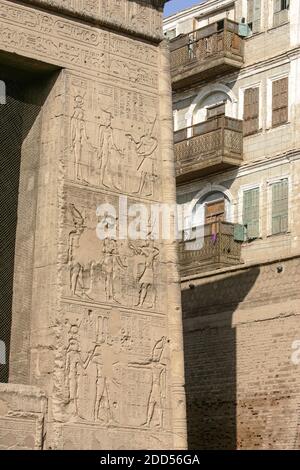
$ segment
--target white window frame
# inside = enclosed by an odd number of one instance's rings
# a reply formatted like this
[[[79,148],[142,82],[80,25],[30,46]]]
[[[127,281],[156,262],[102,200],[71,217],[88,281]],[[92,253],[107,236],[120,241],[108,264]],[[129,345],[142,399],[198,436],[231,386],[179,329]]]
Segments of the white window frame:
[[[271,77],[267,78],[267,103],[266,110],[267,108],[266,125],[266,129],[271,130],[279,128],[290,123],[291,114],[292,92],[291,74],[288,72],[282,72]],[[272,113],[273,97],[273,82],[284,78],[288,78],[288,121],[280,125],[281,126],[272,127],[272,117],[273,111]]]

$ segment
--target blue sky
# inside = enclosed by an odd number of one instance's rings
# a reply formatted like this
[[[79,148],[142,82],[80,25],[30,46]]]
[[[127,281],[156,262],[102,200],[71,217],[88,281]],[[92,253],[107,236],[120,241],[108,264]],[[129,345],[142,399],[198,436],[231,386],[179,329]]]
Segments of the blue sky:
[[[194,5],[202,3],[205,0],[171,0],[166,4],[165,9],[165,16],[167,16],[174,13],[187,8]]]

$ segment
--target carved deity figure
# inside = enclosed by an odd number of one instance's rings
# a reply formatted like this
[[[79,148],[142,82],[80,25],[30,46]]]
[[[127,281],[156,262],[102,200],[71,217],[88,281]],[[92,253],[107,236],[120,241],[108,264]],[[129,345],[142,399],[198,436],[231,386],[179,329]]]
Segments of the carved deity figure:
[[[150,426],[153,422],[154,415],[157,414],[157,419],[155,427],[163,427],[163,418],[164,402],[166,398],[166,365],[162,363],[162,357],[165,347],[167,341],[167,337],[162,337],[155,345],[153,349],[151,358],[145,361],[129,363],[130,365],[141,366],[149,366],[146,368],[150,369],[152,375],[151,382],[151,389],[148,402],[147,413],[147,418],[143,426]]]
[[[112,415],[111,410],[109,393],[107,379],[103,372],[103,354],[102,350],[101,345],[97,345],[93,353],[93,356],[90,362],[95,365],[97,370],[96,387],[96,392],[93,412],[94,420],[99,421],[97,420],[104,421],[107,425],[112,419]]]
[[[111,177],[109,174],[110,170],[109,166],[112,160],[113,151],[117,149],[116,148],[114,142],[113,132],[112,125],[112,117],[110,113],[103,111],[102,116],[96,116],[100,121],[98,128],[98,158],[99,180],[99,184],[108,188],[112,187],[111,186]]]
[[[66,384],[68,392],[68,402],[74,405],[74,414],[78,416],[78,381],[82,370],[87,368],[91,359],[91,355],[87,356],[85,360],[82,359],[81,354],[79,342],[77,337],[78,331],[78,327],[73,325],[70,330],[71,337],[70,337],[66,355],[65,372],[66,370]]]
[[[154,167],[154,160],[152,156],[156,149],[158,145],[158,140],[153,136],[153,132],[156,122],[156,118],[152,124],[147,123],[145,130],[145,134],[141,136],[138,141],[132,134],[126,134],[130,141],[133,145],[135,150],[137,167],[136,170],[139,176],[139,185],[138,189],[133,193],[143,196],[152,196],[154,191],[154,182],[156,178]]]
[[[68,247],[68,262],[70,270],[70,290],[73,295],[77,295],[78,288],[83,292],[83,267],[80,262],[77,261],[74,253],[75,249],[79,247],[80,239],[83,233],[85,228],[84,219],[80,212],[75,208],[74,204],[70,204],[70,209],[72,216],[73,220],[74,228],[69,234]]]
[[[154,307],[156,300],[156,292],[154,282],[154,263],[156,259],[159,255],[159,249],[154,246],[153,240],[148,239],[142,247],[135,247],[131,244],[130,246],[134,253],[138,255],[142,255],[145,260],[143,269],[138,278],[139,286],[139,298],[138,302],[135,306],[139,307],[143,307],[146,301],[150,291],[152,290],[152,302],[150,308]]]
[[[106,300],[111,302],[112,301],[119,303],[116,299],[114,293],[114,283],[116,267],[118,266],[122,268],[122,269],[126,269],[128,267],[123,263],[119,254],[116,240],[109,238],[105,238],[104,243],[103,249],[104,257],[102,263],[102,270],[104,274],[105,278],[105,286]]]
[[[85,113],[83,107],[84,101],[83,96],[76,96],[74,102],[74,111],[71,120],[71,138],[72,140],[71,147],[74,154],[75,174],[75,179],[80,182],[86,184],[88,183],[89,163],[86,156],[89,148],[93,148],[91,144],[87,133],[85,117]]]

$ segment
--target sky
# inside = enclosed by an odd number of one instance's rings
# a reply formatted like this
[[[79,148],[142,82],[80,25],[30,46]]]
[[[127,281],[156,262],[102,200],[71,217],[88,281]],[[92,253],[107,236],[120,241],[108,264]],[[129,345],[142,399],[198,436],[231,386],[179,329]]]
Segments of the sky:
[[[171,0],[166,4],[165,9],[165,13],[164,11],[165,16],[168,16],[174,13],[179,11],[201,3],[205,0]]]

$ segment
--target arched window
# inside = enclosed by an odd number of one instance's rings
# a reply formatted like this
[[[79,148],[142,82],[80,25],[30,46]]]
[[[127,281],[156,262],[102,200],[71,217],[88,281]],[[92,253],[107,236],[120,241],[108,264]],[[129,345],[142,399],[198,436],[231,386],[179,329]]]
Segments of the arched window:
[[[196,107],[194,111],[193,118],[193,124],[197,124],[206,120],[207,118],[207,110],[211,107],[220,104],[225,103],[225,114],[230,116],[230,106],[231,102],[230,97],[225,93],[220,91],[216,92],[210,94],[203,99]]]
[[[204,87],[194,99],[189,108],[188,113],[184,116],[186,117],[187,127],[206,121],[208,114],[208,109],[225,102],[225,112],[226,116],[238,119],[238,105],[237,99],[231,89],[226,85],[219,83],[214,83]]]
[[[192,226],[194,227],[212,224],[215,224],[221,222],[232,222],[232,210],[233,212],[232,200],[227,190],[223,191],[218,188],[211,188],[210,190],[201,192],[198,196],[197,201],[194,200],[193,212],[192,217]]]

